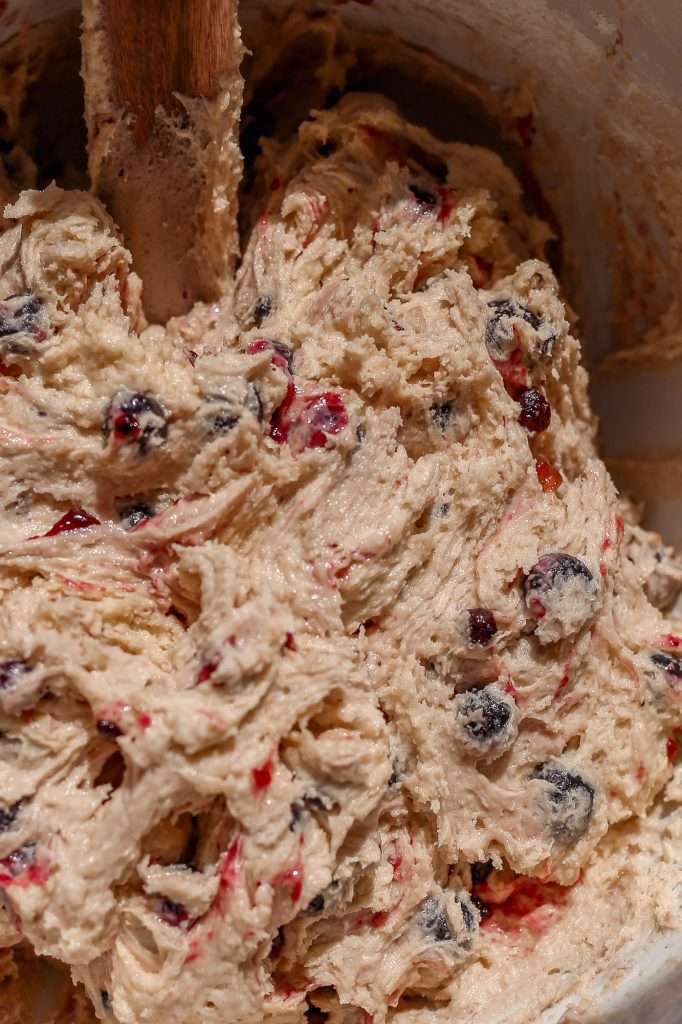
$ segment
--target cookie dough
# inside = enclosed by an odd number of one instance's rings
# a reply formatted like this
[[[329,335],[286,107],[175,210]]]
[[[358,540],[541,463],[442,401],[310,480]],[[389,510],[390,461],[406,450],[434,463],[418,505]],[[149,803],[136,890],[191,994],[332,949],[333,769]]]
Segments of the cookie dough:
[[[495,153],[433,138],[379,98],[349,94],[332,110],[312,115],[291,143],[268,142],[248,202],[252,223],[230,309],[200,310],[163,328],[144,326],[138,279],[115,225],[92,195],[58,190],[28,191],[4,211],[11,226],[0,241],[0,581],[3,615],[0,655],[0,938],[69,964],[101,1021],[210,1024],[535,1022],[637,935],[679,923],[679,783],[674,780],[675,731],[682,723],[682,629],[650,602],[669,606],[681,578],[673,567],[659,580],[649,541],[621,502],[598,455],[574,320],[542,255],[550,229],[524,212],[520,186]]]

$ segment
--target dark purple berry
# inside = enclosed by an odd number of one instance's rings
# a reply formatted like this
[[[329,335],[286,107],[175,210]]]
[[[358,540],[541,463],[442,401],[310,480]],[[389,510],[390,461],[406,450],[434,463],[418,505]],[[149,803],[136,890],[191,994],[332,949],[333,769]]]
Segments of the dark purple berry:
[[[157,912],[159,917],[167,924],[173,927],[186,927],[190,920],[189,914],[185,906],[180,903],[164,897],[160,900]]]
[[[543,804],[549,830],[555,838],[565,841],[575,841],[587,831],[592,816],[596,790],[577,771],[570,769],[556,761],[547,761],[536,766],[529,778],[544,782]]]
[[[417,909],[417,922],[423,933],[435,942],[442,942],[451,941],[453,937],[450,923],[444,908],[435,896],[430,895],[423,899]]]
[[[537,433],[545,431],[549,426],[551,418],[551,405],[540,391],[532,388],[523,388],[517,399],[521,409],[518,419],[519,424],[530,432]]]
[[[11,362],[13,357],[24,357],[30,355],[36,350],[36,346],[45,341],[48,335],[47,317],[41,302],[36,296],[28,294],[21,294],[12,296],[0,302],[0,351],[4,359]]]
[[[268,295],[258,297],[254,306],[253,316],[256,327],[260,327],[262,323],[272,312],[272,300]]]
[[[34,842],[28,842],[13,851],[7,856],[0,861],[0,863],[9,873],[13,877],[17,877],[34,864],[36,859],[37,844]]]
[[[7,831],[13,826],[22,807],[26,800],[21,800],[11,805],[4,807],[0,807],[0,833]]]
[[[431,406],[431,416],[434,423],[441,431],[445,432],[451,420],[453,409],[453,405],[452,401],[447,401],[443,403]]]
[[[114,721],[104,718],[102,718],[97,720],[96,726],[97,730],[102,736],[112,739],[118,738],[124,733]]]
[[[140,454],[146,454],[150,448],[158,446],[165,442],[168,432],[167,415],[160,403],[152,396],[141,392],[119,391],[112,398],[105,413],[103,425],[105,439],[111,438],[115,446],[135,444]]]
[[[32,667],[29,663],[22,659],[11,659],[0,662],[0,691],[14,688],[19,682],[22,676],[30,672]]]
[[[542,642],[557,641],[573,634],[583,626],[596,611],[599,601],[599,586],[587,565],[575,556],[560,552],[544,554],[531,569],[524,583],[525,600],[528,610],[537,622],[536,633]]]
[[[497,626],[494,614],[489,609],[481,608],[468,609],[468,638],[470,644],[484,646],[491,642],[497,631]]]
[[[126,504],[119,507],[119,513],[122,525],[127,530],[132,530],[141,523],[153,517],[156,513],[152,505],[142,501],[130,504]]]
[[[510,299],[497,299],[489,301],[488,306],[491,312],[486,328],[485,341],[490,357],[496,362],[501,362],[508,358],[517,344],[514,335],[512,320],[516,318],[524,321],[536,330],[541,326],[541,321],[534,313]]]
[[[453,702],[457,737],[460,743],[475,756],[491,759],[498,757],[512,745],[518,733],[518,711],[514,700],[498,686],[494,684],[481,689],[473,689],[457,694]]]
[[[671,676],[677,679],[682,679],[682,658],[678,655],[656,652],[650,656],[653,663]]]

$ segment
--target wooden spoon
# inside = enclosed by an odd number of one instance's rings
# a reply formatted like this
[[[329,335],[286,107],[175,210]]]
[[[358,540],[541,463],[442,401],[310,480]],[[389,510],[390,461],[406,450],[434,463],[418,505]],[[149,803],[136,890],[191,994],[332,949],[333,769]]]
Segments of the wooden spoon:
[[[171,316],[185,312],[198,300],[213,302],[228,293],[238,245],[236,222],[236,195],[241,169],[238,135],[243,83],[238,70],[242,52],[234,0],[83,0],[83,75],[85,83],[90,170],[93,187],[120,227],[143,281],[145,310],[150,320],[163,323]]]

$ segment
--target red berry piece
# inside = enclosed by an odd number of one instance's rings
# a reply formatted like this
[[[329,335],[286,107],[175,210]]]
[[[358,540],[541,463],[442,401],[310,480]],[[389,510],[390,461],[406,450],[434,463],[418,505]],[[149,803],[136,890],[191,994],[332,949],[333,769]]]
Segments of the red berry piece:
[[[539,457],[536,461],[536,471],[539,482],[543,491],[547,493],[552,493],[564,482],[560,472],[553,467],[546,459]]]
[[[484,646],[491,642],[497,631],[497,626],[494,614],[489,609],[481,608],[468,609],[468,624],[467,631],[470,644]]]
[[[305,418],[310,428],[310,434],[307,447],[320,447],[326,445],[327,435],[337,435],[348,423],[348,416],[342,399],[337,393],[328,392],[306,399],[306,409]]]
[[[522,408],[517,421],[530,432],[537,433],[545,431],[549,426],[551,418],[551,405],[540,391],[532,388],[524,388],[520,393],[517,400]]]
[[[56,536],[65,532],[88,529],[100,524],[100,520],[95,516],[88,512],[82,509],[72,509],[63,515],[43,536],[48,537]]]

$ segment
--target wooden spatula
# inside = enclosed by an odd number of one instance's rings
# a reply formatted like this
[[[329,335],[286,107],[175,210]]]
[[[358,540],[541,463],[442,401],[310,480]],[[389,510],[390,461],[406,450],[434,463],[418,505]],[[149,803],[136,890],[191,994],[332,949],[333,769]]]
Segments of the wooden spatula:
[[[83,75],[85,83],[90,172],[93,186],[120,227],[143,282],[144,306],[149,319],[158,323],[189,309],[196,300],[215,301],[228,292],[237,249],[236,192],[242,164],[237,139],[243,84],[238,70],[242,52],[234,0],[83,0]]]

